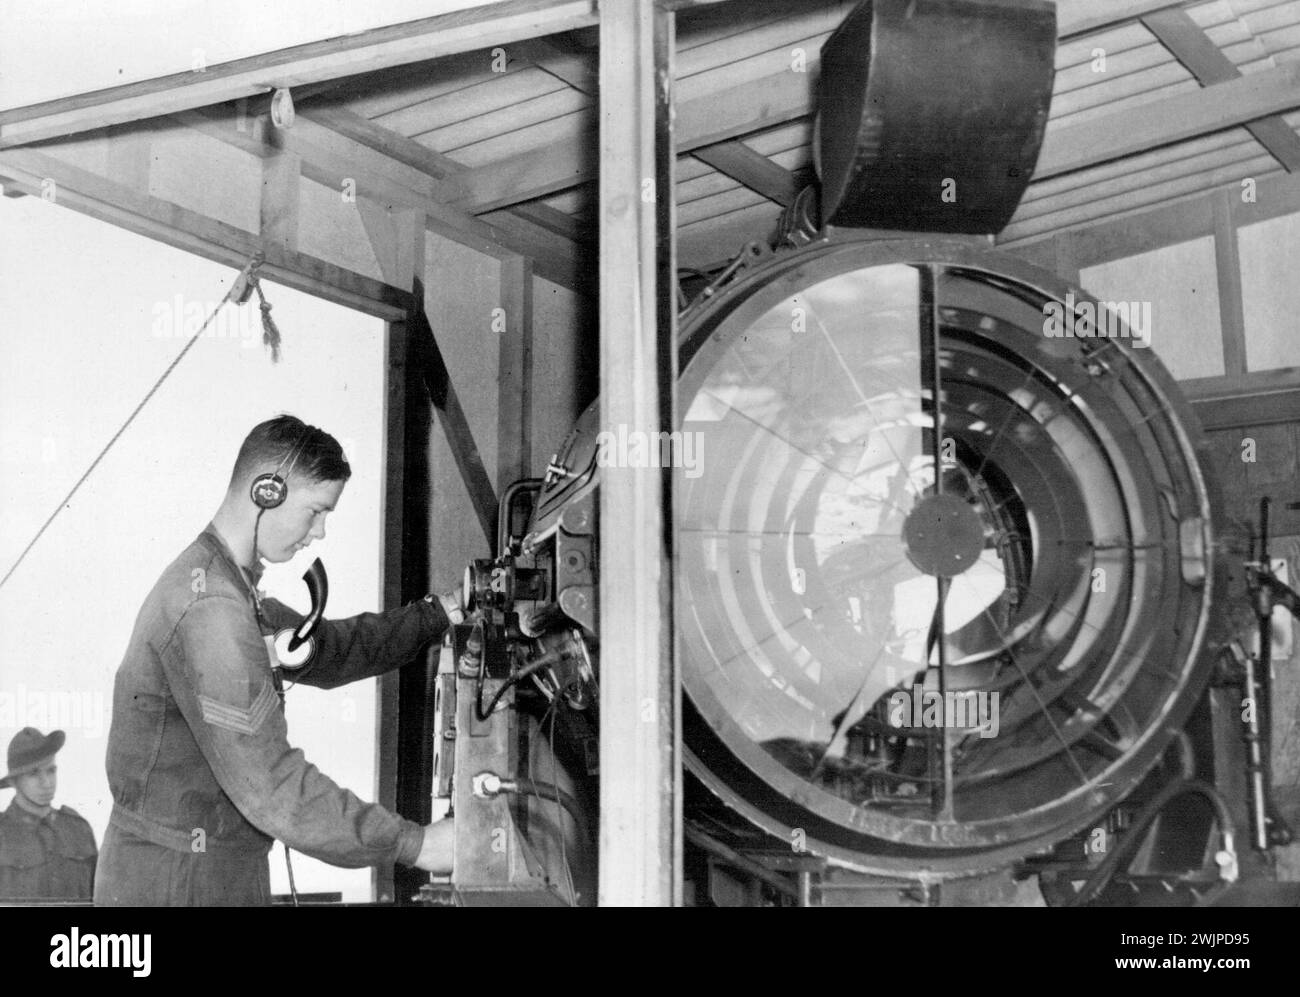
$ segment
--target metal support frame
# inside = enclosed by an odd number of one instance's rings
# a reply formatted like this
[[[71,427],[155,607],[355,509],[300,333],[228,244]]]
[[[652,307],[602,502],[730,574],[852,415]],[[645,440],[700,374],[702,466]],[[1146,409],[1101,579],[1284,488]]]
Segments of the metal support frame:
[[[680,903],[680,688],[674,668],[670,526],[671,471],[663,468],[607,468],[603,471],[600,498],[600,539],[604,551],[600,595],[601,675],[600,902],[604,905],[663,906]],[[675,16],[650,2],[600,0],[600,406],[602,430],[655,433],[672,428],[675,376],[675,315],[672,283],[672,58]]]

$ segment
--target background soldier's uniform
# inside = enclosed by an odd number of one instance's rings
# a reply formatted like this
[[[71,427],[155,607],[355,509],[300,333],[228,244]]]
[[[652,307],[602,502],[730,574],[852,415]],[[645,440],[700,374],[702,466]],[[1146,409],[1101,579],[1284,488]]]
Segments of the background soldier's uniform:
[[[0,900],[19,899],[91,899],[97,853],[93,831],[89,823],[70,807],[53,808],[43,819],[22,808],[15,800],[0,816]]]
[[[114,804],[96,876],[95,902],[114,905],[250,905],[270,902],[268,852],[274,838],[328,863],[349,867],[395,863],[414,864],[423,844],[423,828],[338,786],[290,746],[267,646],[257,624],[252,587],[223,540],[211,525],[168,567],[144,603],[116,680],[106,768]],[[316,652],[310,665],[295,676],[303,683],[328,688],[383,673],[412,661],[449,626],[445,612],[436,602],[422,601],[392,611],[321,623],[315,632]],[[303,617],[272,599],[261,600],[262,616],[276,628],[295,626]]]

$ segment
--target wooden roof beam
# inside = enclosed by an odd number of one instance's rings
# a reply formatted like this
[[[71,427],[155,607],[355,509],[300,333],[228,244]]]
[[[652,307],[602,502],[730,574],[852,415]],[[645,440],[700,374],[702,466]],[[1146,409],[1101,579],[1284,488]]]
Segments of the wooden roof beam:
[[[781,73],[732,89],[680,103],[677,108],[678,154],[748,135],[813,113],[815,108],[808,77],[815,74],[815,66],[810,64],[808,74]],[[467,180],[469,194],[458,203],[467,210],[477,213],[528,201],[596,179],[595,163],[571,142],[514,156],[475,171]],[[1181,6],[1176,0],[1097,0],[1089,5],[1077,4],[1060,12],[1057,37],[1067,40],[1133,22],[1152,12]],[[749,186],[752,179],[766,188],[751,187],[767,196],[787,190],[789,182],[750,159],[744,166],[731,162],[744,176],[727,173]],[[542,55],[533,63],[575,86],[575,70],[568,64],[562,67]],[[658,0],[665,9],[687,9],[725,0]],[[747,155],[729,144],[714,155],[731,160]]]
[[[411,140],[372,124],[360,116],[338,109],[304,108],[290,130],[274,130],[264,118],[241,123],[234,111],[209,109],[180,112],[174,119],[252,154],[265,158],[281,148],[300,157],[302,176],[335,188],[344,176],[356,180],[358,198],[370,198],[399,212],[414,209],[420,212],[428,229],[500,260],[516,254],[534,258],[536,274],[580,294],[589,291],[588,260],[582,247],[541,225],[505,224],[501,217],[484,221],[440,199],[457,184],[456,172],[466,168]]]
[[[795,175],[739,140],[731,140],[695,150],[693,155],[716,170],[736,180],[752,190],[785,207],[792,203],[799,190],[799,184]]]
[[[528,40],[516,46],[533,65],[580,92],[592,96],[597,94],[599,86],[599,75],[593,58],[584,52],[567,50],[557,45],[550,39],[538,38]]]
[[[396,161],[437,179],[456,183],[455,176],[467,168],[417,141],[376,123],[366,117],[341,107],[326,105],[308,105],[300,109],[299,116],[317,124]]]
[[[685,101],[677,105],[675,128],[679,155],[768,128],[811,114],[815,106],[810,84],[815,69],[810,58],[809,73],[782,72],[714,94]],[[568,142],[524,153],[475,170],[464,177],[468,195],[456,203],[467,211],[479,213],[531,200],[596,179],[596,164],[585,148],[589,143]]]
[[[1240,70],[1214,43],[1184,9],[1175,8],[1160,11],[1143,17],[1141,22],[1203,86],[1212,86],[1242,77]],[[1244,126],[1259,143],[1289,172],[1300,171],[1300,138],[1282,117],[1276,115],[1256,121],[1246,122]]]
[[[462,240],[467,232],[475,235],[475,247],[487,252],[484,241],[509,247],[509,251],[535,259],[537,275],[584,294],[593,288],[587,276],[590,245],[594,245],[594,235],[577,220],[544,204],[524,205],[480,219],[438,199],[436,208],[430,207],[431,226],[451,238]],[[345,109],[332,107],[306,109],[299,116],[447,184],[458,184],[471,173],[469,168],[410,138]]]
[[[1065,41],[1132,22],[1153,11],[1180,6],[1180,0],[1090,0],[1075,3],[1058,12],[1058,40]],[[711,6],[737,0],[658,0],[658,5],[665,10],[682,11],[700,7]]]
[[[1300,107],[1300,63],[1291,63],[1210,86],[1197,92],[1180,94],[1047,134],[1034,175],[1037,181],[1237,126]]]
[[[494,46],[598,23],[594,0],[507,0],[270,52],[209,67],[203,72],[185,72],[0,112],[0,149],[258,95],[279,87],[295,87],[482,48],[487,38]]]
[[[390,321],[400,319],[408,312],[410,292],[292,249],[275,239],[268,239],[97,175],[34,149],[13,149],[0,152],[0,174],[19,189],[40,196],[46,179],[56,182],[56,203],[240,270],[259,250],[266,257],[261,272],[268,279]]]
[[[437,179],[455,183],[471,171],[469,167],[455,161],[419,142],[345,109],[329,106],[308,108],[301,112],[302,116]],[[513,213],[575,243],[594,242],[594,234],[580,222],[546,205],[534,204],[511,209]]]

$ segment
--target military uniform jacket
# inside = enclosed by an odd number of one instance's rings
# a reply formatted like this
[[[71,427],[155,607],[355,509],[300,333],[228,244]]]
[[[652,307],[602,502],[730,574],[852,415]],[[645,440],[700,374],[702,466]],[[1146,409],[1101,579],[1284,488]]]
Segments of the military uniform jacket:
[[[0,816],[0,900],[90,900],[97,852],[94,835],[90,824],[70,807],[53,809],[43,818],[29,812],[14,801]]]
[[[95,888],[97,904],[267,903],[265,884],[231,881],[266,876],[266,856],[273,838],[327,863],[348,867],[415,862],[423,842],[423,828],[338,786],[288,743],[286,724],[266,643],[255,616],[253,579],[241,569],[211,524],[167,569],[145,600],[116,678],[106,771],[114,804]],[[389,612],[320,623],[315,632],[316,654],[297,680],[326,689],[383,673],[412,661],[449,626],[445,613],[436,602],[420,601]],[[273,629],[296,626],[303,617],[273,599],[262,599],[260,612]]]

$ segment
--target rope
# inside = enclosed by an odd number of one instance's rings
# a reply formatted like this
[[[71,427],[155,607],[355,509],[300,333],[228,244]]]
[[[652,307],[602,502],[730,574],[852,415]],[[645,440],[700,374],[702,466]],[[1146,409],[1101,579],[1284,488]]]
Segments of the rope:
[[[270,313],[272,307],[264,295],[259,281],[254,277],[250,279],[258,296],[263,328],[263,343],[271,352],[272,363],[279,363],[281,356],[281,335]]]
[[[194,345],[225,304],[234,298],[242,297],[245,301],[251,284],[262,295],[255,273],[261,262],[260,256],[254,258],[234,282],[226,294],[155,382],[143,398],[38,530],[0,581],[0,590],[5,585],[58,515],[69,503],[84,483]],[[269,306],[262,297],[264,323],[269,320]],[[278,359],[278,331],[273,349],[273,359]]]

